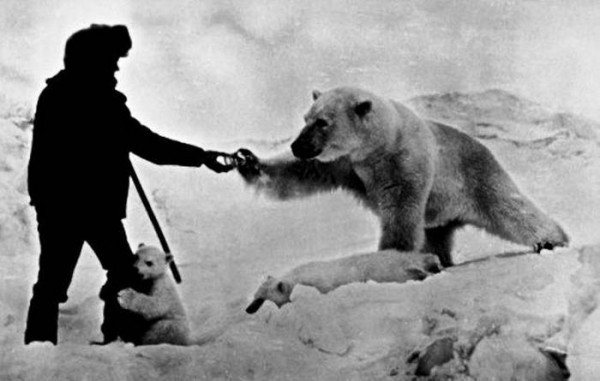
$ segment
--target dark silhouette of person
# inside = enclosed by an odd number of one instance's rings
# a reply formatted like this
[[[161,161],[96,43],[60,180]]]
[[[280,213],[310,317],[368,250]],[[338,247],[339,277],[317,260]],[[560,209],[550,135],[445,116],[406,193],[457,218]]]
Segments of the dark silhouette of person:
[[[37,215],[39,237],[41,249],[37,281],[34,286],[26,323],[25,342],[48,341],[57,344],[58,304],[67,301],[67,293],[84,241],[90,246],[107,272],[107,280],[100,292],[100,297],[104,302],[104,319],[101,327],[105,344],[121,337],[122,311],[117,302],[117,292],[134,282],[133,257],[122,222],[125,217],[130,175],[130,152],[154,163],[196,167],[205,166],[218,173],[233,169],[230,165],[220,163],[218,158],[224,154],[162,137],[140,123],[131,114],[126,104],[126,97],[115,89],[119,58],[126,56],[132,45],[127,26],[92,25],[73,34],[66,42],[63,70],[47,81],[47,85],[39,96],[34,122],[33,139],[28,171],[29,194]]]

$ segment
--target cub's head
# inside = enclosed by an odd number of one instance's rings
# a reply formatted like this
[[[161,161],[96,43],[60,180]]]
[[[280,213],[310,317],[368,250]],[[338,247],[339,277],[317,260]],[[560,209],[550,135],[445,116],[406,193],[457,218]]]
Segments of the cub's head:
[[[340,157],[348,155],[359,154],[369,140],[370,135],[367,122],[373,110],[373,102],[369,93],[361,90],[350,88],[339,88],[323,93],[313,90],[313,97],[314,103],[305,116],[305,126],[291,146],[293,155],[301,159],[316,159],[323,162],[332,161]]]
[[[255,294],[253,302],[247,307],[246,312],[250,314],[257,312],[265,301],[269,300],[275,303],[279,307],[292,301],[290,297],[294,288],[294,284],[284,280],[279,280],[269,275],[267,278],[259,288]]]
[[[166,272],[169,264],[173,259],[172,255],[166,254],[161,250],[155,247],[141,244],[135,254],[136,258],[134,265],[134,267],[141,280],[147,280],[156,279],[163,276]]]

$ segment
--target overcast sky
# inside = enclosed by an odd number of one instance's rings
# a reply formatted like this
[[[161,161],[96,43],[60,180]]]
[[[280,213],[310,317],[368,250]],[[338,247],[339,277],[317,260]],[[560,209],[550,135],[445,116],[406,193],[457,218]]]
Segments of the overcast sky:
[[[241,138],[280,138],[292,135],[301,127],[303,114],[310,105],[310,93],[313,88],[325,89],[341,85],[359,86],[399,100],[426,93],[454,91],[475,91],[498,87],[546,104],[600,119],[600,1],[477,0],[389,0],[285,1],[281,0],[199,1],[181,1],[1,0],[0,5],[0,91],[18,99],[34,102],[46,79],[61,69],[64,43],[71,33],[92,23],[127,24],[133,39],[133,48],[129,57],[120,61],[119,89],[128,95],[130,108],[136,117],[156,131],[196,143]]]

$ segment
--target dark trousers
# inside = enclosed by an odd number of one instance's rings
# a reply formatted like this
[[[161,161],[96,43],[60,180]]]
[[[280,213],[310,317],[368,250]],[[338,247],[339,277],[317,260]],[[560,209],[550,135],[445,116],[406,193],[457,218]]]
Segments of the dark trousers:
[[[41,251],[39,259],[39,269],[37,281],[34,286],[29,308],[25,333],[25,344],[35,341],[48,341],[57,344],[58,304],[67,301],[67,292],[84,242],[88,243],[95,253],[103,267],[107,272],[107,280],[100,293],[100,298],[105,301],[102,329],[105,341],[115,340],[119,335],[119,327],[122,311],[117,302],[117,293],[124,288],[129,287],[134,278],[133,267],[134,256],[129,245],[122,222],[118,219],[101,219],[82,221],[76,218],[67,218],[57,213],[41,213],[37,211],[38,229]]]

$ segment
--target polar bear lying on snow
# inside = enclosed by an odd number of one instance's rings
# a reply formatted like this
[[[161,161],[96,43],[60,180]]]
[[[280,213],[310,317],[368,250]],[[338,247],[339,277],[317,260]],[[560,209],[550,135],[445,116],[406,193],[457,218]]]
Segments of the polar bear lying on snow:
[[[385,250],[372,253],[355,255],[328,261],[311,262],[295,268],[279,278],[269,276],[255,294],[253,302],[247,307],[246,312],[252,314],[256,312],[266,300],[272,301],[279,307],[290,302],[290,298],[295,285],[300,284],[313,287],[325,294],[343,285],[358,282],[374,281],[383,283],[388,282],[402,283],[411,280],[422,280],[431,274],[439,272],[441,268],[438,257],[430,254],[411,252],[401,253],[395,250]]]
[[[136,345],[144,345],[165,343],[179,345],[190,345],[190,335],[189,326],[184,307],[172,281],[167,274],[168,263],[172,260],[172,256],[153,246],[146,246],[142,244],[135,253],[137,258],[134,265],[141,279],[135,290],[131,288],[120,291],[118,295],[118,301],[121,307],[133,313],[137,318],[135,327],[129,327],[126,339]]]

